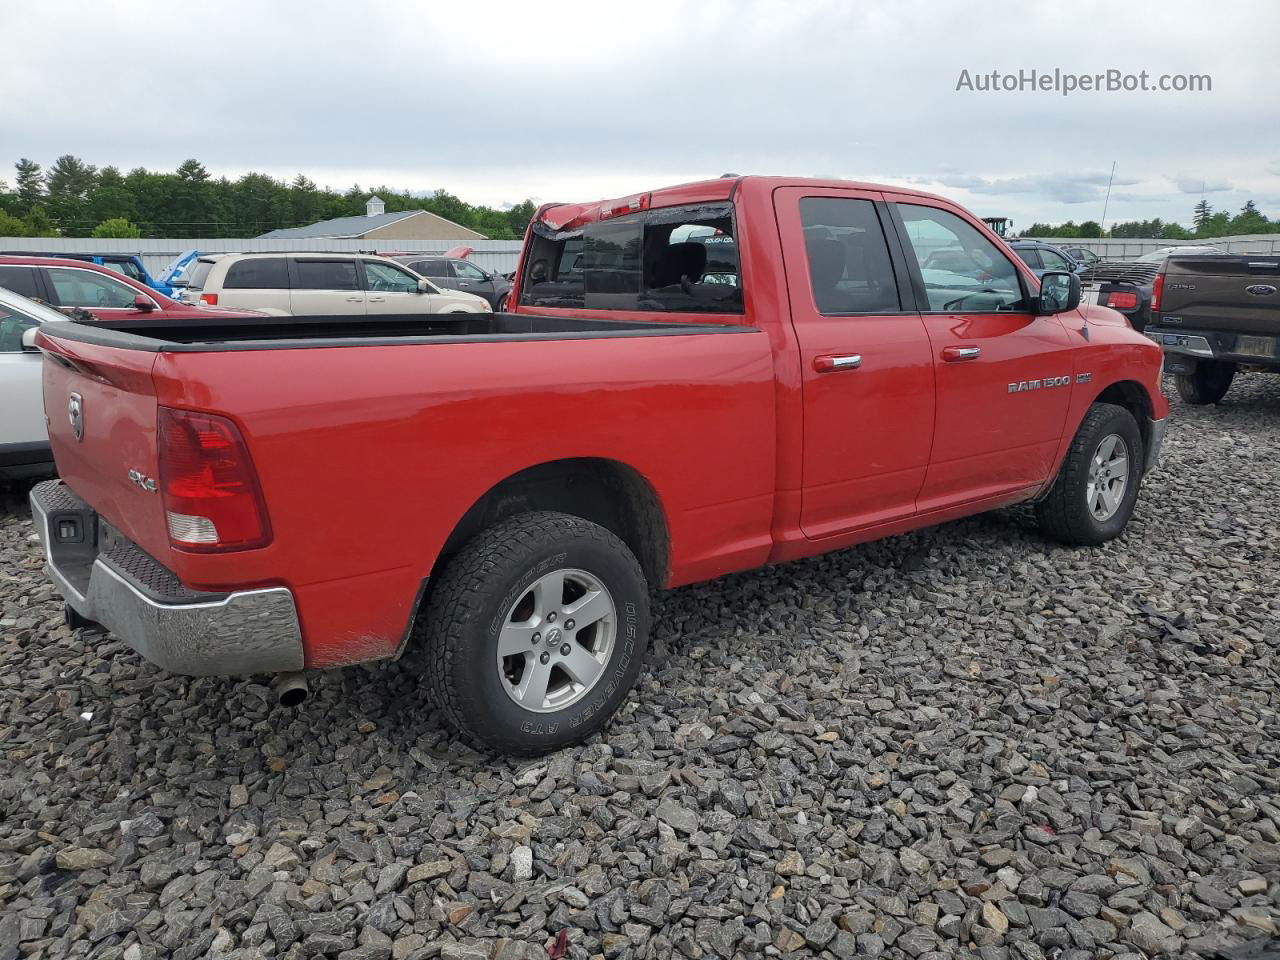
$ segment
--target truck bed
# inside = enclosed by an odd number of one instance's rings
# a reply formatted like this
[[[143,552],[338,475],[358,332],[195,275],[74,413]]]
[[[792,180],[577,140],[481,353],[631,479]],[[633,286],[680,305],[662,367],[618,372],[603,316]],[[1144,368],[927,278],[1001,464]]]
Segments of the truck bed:
[[[117,319],[61,323],[54,334],[60,339],[151,352],[198,352],[376,345],[642,337],[754,332],[754,327],[724,324],[619,320],[505,313],[501,314],[409,315],[362,318],[347,315],[274,317],[269,319],[228,317],[208,321],[172,320],[141,318]]]

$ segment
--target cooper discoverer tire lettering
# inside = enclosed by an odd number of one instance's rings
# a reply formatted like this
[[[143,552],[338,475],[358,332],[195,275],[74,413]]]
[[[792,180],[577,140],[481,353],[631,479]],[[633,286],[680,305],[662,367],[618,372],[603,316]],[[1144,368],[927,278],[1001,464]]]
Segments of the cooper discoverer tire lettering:
[[[648,586],[637,560],[621,540],[600,525],[562,513],[533,512],[514,516],[479,534],[451,559],[431,594],[417,630],[425,654],[428,686],[448,722],[474,747],[507,754],[535,755],[577,743],[602,729],[625,699],[642,665],[649,629]]]

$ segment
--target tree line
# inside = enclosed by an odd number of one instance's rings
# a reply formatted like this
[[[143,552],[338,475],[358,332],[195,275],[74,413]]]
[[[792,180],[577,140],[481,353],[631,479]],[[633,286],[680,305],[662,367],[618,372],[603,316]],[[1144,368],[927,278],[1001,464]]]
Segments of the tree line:
[[[125,173],[113,166],[98,168],[70,154],[59,157],[47,170],[28,157],[17,160],[13,188],[0,179],[0,236],[252,238],[274,229],[301,226],[323,220],[364,214],[366,199],[375,194],[384,200],[387,213],[421,208],[498,240],[521,237],[536,208],[529,199],[506,210],[470,204],[444,190],[423,198],[382,186],[367,191],[356,184],[343,193],[320,187],[301,173],[290,183],[260,173],[248,173],[234,180],[212,177],[199,160],[186,160],[172,173],[152,171],[140,167]]]
[[[1106,236],[1112,238],[1159,238],[1175,240],[1204,239],[1227,236],[1270,233],[1280,233],[1280,219],[1271,220],[1260,212],[1255,202],[1250,200],[1234,215],[1224,210],[1215,210],[1207,200],[1201,200],[1194,208],[1191,228],[1157,218],[1116,223],[1106,231]],[[1020,233],[1024,237],[1103,238],[1102,226],[1096,221],[1088,220],[1078,224],[1071,220],[1059,225],[1035,223]]]

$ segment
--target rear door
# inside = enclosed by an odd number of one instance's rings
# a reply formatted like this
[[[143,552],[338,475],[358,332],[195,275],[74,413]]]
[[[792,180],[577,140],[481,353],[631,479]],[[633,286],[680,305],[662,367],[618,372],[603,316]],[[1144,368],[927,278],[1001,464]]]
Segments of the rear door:
[[[418,278],[408,271],[384,261],[372,260],[362,260],[368,315],[383,314],[423,314],[432,312],[434,299],[431,295],[418,292]]]
[[[801,354],[803,403],[803,463],[801,527],[808,538],[822,538],[910,516],[916,512],[916,496],[926,476],[934,423],[934,377],[929,340],[923,322],[911,304],[906,278],[895,269],[886,232],[886,212],[879,193],[839,188],[786,187],[774,192],[795,333]]]
[[[975,223],[942,203],[926,199],[890,196],[896,225],[901,236],[936,369],[937,411],[929,471],[918,501],[921,512],[1019,490],[1044,482],[1050,473],[1065,424],[1074,374],[1068,334],[1060,316],[1036,317],[1029,309],[1035,282],[1017,267],[1007,248],[990,240]],[[949,262],[947,270],[925,268],[930,252],[942,248],[961,251],[964,259]]]
[[[345,315],[362,316],[366,314],[366,298],[356,258],[341,259],[318,257],[296,257],[289,260],[291,285],[290,298],[290,312],[294,315]]]
[[[10,444],[43,443],[47,437],[41,393],[41,354],[23,350],[22,337],[27,330],[40,325],[37,320],[15,307],[0,303],[0,447]]]
[[[482,297],[492,305],[496,302],[494,284],[487,274],[471,263],[463,260],[450,261],[457,280],[456,289]]]

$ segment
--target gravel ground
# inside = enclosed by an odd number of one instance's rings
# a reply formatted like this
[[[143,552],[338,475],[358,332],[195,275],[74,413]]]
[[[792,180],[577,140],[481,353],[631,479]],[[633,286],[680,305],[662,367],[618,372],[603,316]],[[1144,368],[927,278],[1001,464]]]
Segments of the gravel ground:
[[[460,747],[441,727],[406,663],[325,674],[302,709],[283,711],[257,683],[168,677],[115,642],[71,633],[42,574],[22,491],[9,492],[0,525],[0,960],[23,956],[459,958],[753,956],[1077,958],[1212,954],[1216,946],[1268,936],[1280,919],[1280,557],[1280,379],[1239,380],[1222,407],[1175,407],[1162,471],[1151,479],[1124,539],[1096,550],[1056,548],[1038,539],[1024,510],[989,515],[846,552],[672,592],[656,603],[656,656],[605,739],[530,763],[488,759]]]

